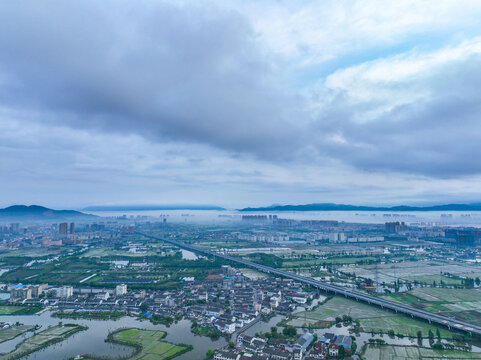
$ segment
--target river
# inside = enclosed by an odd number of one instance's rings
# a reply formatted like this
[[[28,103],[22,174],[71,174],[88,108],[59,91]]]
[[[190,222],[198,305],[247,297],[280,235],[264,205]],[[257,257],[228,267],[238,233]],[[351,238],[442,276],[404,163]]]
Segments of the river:
[[[116,344],[104,342],[110,332],[120,328],[129,327],[167,331],[165,340],[174,343],[183,343],[192,345],[195,349],[174,359],[179,360],[203,360],[208,349],[220,348],[226,345],[225,339],[221,338],[215,342],[208,338],[194,335],[190,330],[191,324],[189,320],[182,320],[168,327],[161,325],[154,325],[147,321],[140,321],[132,317],[124,317],[118,320],[78,320],[51,318],[51,312],[45,312],[40,315],[6,316],[0,316],[0,322],[18,322],[29,325],[41,324],[43,329],[51,325],[56,325],[60,320],[64,323],[74,323],[88,326],[88,330],[77,333],[63,341],[31,354],[21,359],[36,360],[65,360],[82,353],[108,357],[113,359],[120,356],[127,356],[133,352],[133,348]],[[18,343],[34,333],[30,332],[22,336],[0,344],[0,353],[12,351]]]

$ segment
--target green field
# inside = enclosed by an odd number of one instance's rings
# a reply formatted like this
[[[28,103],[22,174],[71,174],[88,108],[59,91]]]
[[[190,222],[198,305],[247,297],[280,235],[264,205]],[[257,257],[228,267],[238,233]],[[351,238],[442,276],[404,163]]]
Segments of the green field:
[[[452,317],[478,325],[481,325],[481,291],[478,289],[459,289],[437,288],[417,288],[405,293],[390,294],[385,297],[403,303],[432,312],[440,312],[444,315]]]
[[[395,313],[362,303],[347,299],[339,296],[335,296],[315,309],[310,311],[297,313],[288,321],[288,324],[297,327],[305,327],[305,325],[313,327],[325,327],[333,323],[336,317],[345,315],[349,315],[355,320],[359,320],[363,332],[386,332],[393,329],[396,334],[400,334],[404,336],[411,336],[415,337],[419,329],[426,338],[430,328],[434,333],[438,327],[429,324],[425,322],[401,315],[396,315]],[[454,334],[443,327],[439,327],[442,338],[450,338]]]
[[[408,346],[382,345],[383,346],[367,345],[362,354],[362,359],[369,360],[399,360],[422,359],[429,359],[433,360],[442,359],[454,359],[458,360],[465,359],[481,359],[481,353],[474,353],[449,350],[444,350],[438,351],[427,348]]]
[[[41,307],[35,306],[27,306],[7,305],[3,305],[1,306],[0,307],[0,315],[31,314],[32,314],[36,313],[42,309]]]
[[[57,311],[50,316],[65,319],[88,319],[107,320],[111,319],[112,320],[116,320],[121,318],[127,315],[127,311]]]
[[[159,254],[152,251],[133,253],[128,251],[122,250],[116,250],[112,248],[94,248],[96,249],[91,249],[86,253],[81,255],[81,257],[106,257],[110,256],[131,257],[135,257],[154,256]]]
[[[109,339],[111,341],[138,347],[140,350],[129,359],[136,360],[140,359],[145,360],[156,359],[161,360],[170,359],[193,349],[187,345],[178,345],[160,340],[165,337],[166,333],[161,331],[137,329],[133,328],[134,329],[127,329],[119,331],[113,334]]]
[[[20,342],[14,350],[6,354],[0,355],[0,360],[16,359],[41,349],[49,345],[63,340],[73,334],[84,329],[82,326],[73,324],[68,324],[61,326],[54,326],[46,329]]]
[[[47,256],[60,254],[63,250],[63,249],[56,247],[49,248],[39,248],[23,249],[0,252],[0,258],[15,257],[37,258]]]
[[[28,331],[34,330],[35,326],[27,325],[13,325],[13,326],[3,329],[0,330],[0,343],[10,340]]]
[[[450,278],[450,277],[438,274],[433,274],[431,275],[408,276],[405,276],[399,277],[403,280],[411,281],[412,282],[416,281],[420,283],[428,284],[432,284],[434,281],[438,284],[442,283],[446,285],[461,285],[463,280],[455,278]]]
[[[386,316],[360,319],[361,329],[366,332],[381,332],[385,333],[389,330],[393,330],[397,334],[413,337],[417,336],[418,331],[422,332],[423,337],[428,337],[429,330],[436,334],[436,329],[439,329],[442,338],[452,338],[453,332],[450,331],[443,327],[438,327],[419,320],[404,316],[398,315],[394,316]]]

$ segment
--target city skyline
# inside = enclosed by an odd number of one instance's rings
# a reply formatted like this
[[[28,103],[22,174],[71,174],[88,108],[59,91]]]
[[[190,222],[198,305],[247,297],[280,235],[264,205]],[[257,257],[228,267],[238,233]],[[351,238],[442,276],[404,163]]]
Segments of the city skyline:
[[[171,204],[209,204],[232,208],[278,204],[341,203],[364,205],[405,205],[481,202],[481,162],[476,155],[481,132],[479,82],[481,74],[481,3],[474,1],[403,2],[385,1],[262,2],[206,1],[201,3],[164,1],[48,2],[29,1],[0,3],[0,103],[0,160],[2,179],[0,207],[16,204],[38,204],[54,208],[80,208],[91,205]]]

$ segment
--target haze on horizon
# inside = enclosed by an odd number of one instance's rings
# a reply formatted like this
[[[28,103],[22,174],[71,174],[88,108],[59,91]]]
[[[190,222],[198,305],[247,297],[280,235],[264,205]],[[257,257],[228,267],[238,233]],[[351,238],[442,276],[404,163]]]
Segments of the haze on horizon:
[[[155,204],[211,204],[232,208],[248,206],[329,202],[362,205],[428,204],[481,202],[481,159],[478,155],[481,133],[481,2],[472,0],[406,1],[227,1],[60,1],[28,0],[0,2],[0,207],[22,203],[68,208],[92,205]]]

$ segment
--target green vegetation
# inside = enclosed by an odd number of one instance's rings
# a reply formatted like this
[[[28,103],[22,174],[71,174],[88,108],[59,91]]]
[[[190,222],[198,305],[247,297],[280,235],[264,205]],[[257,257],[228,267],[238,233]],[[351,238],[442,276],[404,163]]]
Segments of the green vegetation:
[[[80,256],[83,257],[89,258],[94,257],[118,257],[116,256],[123,257],[131,257],[133,258],[149,256],[154,256],[158,254],[152,251],[144,252],[130,252],[126,250],[118,250],[113,248],[101,247],[99,248],[94,248]]]
[[[359,325],[357,330],[365,332],[386,333],[391,330],[397,335],[415,337],[420,330],[423,337],[428,337],[430,331],[439,331],[441,338],[452,338],[454,333],[444,328],[429,324],[420,320],[414,319],[372,306],[344,298],[339,296],[336,296],[310,311],[297,313],[290,318],[287,324],[296,327],[319,328],[327,327],[335,323],[350,323],[354,320],[357,320]]]
[[[406,346],[384,345],[379,345],[367,344],[362,353],[362,359],[377,360],[394,359],[398,360],[421,359],[441,360],[442,359],[454,359],[458,360],[465,359],[481,359],[481,353],[474,353],[452,350],[436,350],[422,347]]]
[[[436,312],[443,312],[443,315],[472,323],[476,325],[481,325],[481,292],[477,289],[461,289],[439,288],[426,288],[416,288],[406,293],[390,294],[386,296],[387,298],[419,308],[429,311]]]
[[[127,315],[127,312],[123,311],[75,311],[69,312],[59,311],[61,312],[56,312],[51,315],[53,317],[65,319],[85,319],[106,320],[116,320],[121,318]]]
[[[34,314],[40,311],[42,308],[38,306],[30,306],[8,305],[3,305],[1,306],[0,307],[0,315],[9,315],[30,314]]]
[[[61,341],[79,331],[85,330],[88,328],[75,324],[65,324],[51,327],[39,332],[31,337],[26,339],[17,345],[17,347],[12,351],[6,354],[0,355],[0,360],[9,360],[18,359],[26,355],[39,350],[50,345]]]
[[[192,333],[193,333],[197,335],[210,337],[212,340],[216,340],[220,338],[223,334],[215,328],[211,327],[196,325],[192,324],[194,325],[191,328]]]
[[[35,326],[27,325],[14,325],[7,328],[1,329],[0,332],[0,343],[10,340],[26,332],[31,331],[35,329]]]
[[[277,256],[272,254],[259,253],[255,253],[247,256],[248,260],[265,265],[266,266],[273,267],[275,268],[282,267],[283,261],[280,257]]]
[[[152,360],[156,359],[161,360],[171,359],[193,349],[191,345],[180,344],[176,345],[162,340],[166,335],[164,331],[146,330],[133,328],[131,329],[122,329],[109,334],[108,341],[134,347],[136,350],[132,356],[128,358],[134,360],[140,359],[145,360]]]

